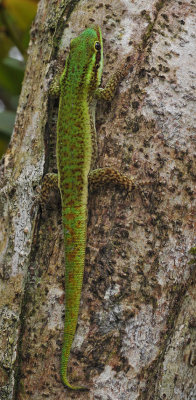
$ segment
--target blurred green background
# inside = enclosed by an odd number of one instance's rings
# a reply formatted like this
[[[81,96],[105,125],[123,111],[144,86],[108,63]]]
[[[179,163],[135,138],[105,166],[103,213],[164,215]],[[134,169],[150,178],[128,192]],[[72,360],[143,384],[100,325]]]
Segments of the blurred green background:
[[[29,33],[31,25],[36,13],[38,0],[0,0],[0,159],[7,148],[13,129],[16,111],[23,78],[27,53],[27,49],[29,41]]]

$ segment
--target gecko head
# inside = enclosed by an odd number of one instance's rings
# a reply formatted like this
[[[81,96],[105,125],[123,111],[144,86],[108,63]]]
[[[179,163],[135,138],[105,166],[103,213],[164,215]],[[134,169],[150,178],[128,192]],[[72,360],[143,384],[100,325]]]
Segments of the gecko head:
[[[72,40],[70,46],[70,53],[72,57],[75,66],[77,66],[80,71],[81,79],[85,80],[86,85],[92,87],[92,89],[96,88],[100,83],[102,73],[103,63],[103,44],[101,30],[97,24],[86,29],[77,37]]]

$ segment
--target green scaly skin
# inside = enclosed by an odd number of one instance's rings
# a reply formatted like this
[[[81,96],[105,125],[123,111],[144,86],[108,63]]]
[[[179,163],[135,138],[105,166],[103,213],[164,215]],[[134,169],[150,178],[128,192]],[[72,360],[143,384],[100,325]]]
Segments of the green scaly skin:
[[[87,389],[73,386],[69,383],[67,372],[68,362],[77,324],[84,270],[86,242],[87,214],[88,182],[96,187],[103,183],[111,183],[120,185],[127,190],[132,188],[132,181],[112,168],[100,168],[90,171],[95,162],[96,152],[95,111],[96,98],[108,100],[112,99],[118,84],[129,70],[126,64],[117,70],[104,89],[98,88],[100,84],[103,64],[103,47],[101,31],[98,25],[85,30],[76,38],[71,41],[70,52],[58,87],[54,85],[50,91],[54,93],[60,92],[60,98],[57,128],[57,150],[58,184],[61,193],[62,211],[62,220],[64,236],[65,256],[65,324],[61,363],[61,375],[64,385],[71,389]],[[44,204],[51,187],[57,186],[57,175],[49,173],[44,178],[41,200]]]
[[[64,337],[61,362],[61,374],[63,382],[66,386],[72,389],[83,389],[80,387],[75,387],[69,384],[67,373],[67,369],[68,361],[77,323],[83,278],[86,243],[87,207],[88,185],[88,175],[90,170],[92,153],[91,120],[91,116],[89,108],[92,97],[101,80],[103,56],[102,49],[102,39],[99,27],[87,28],[81,35],[71,41],[70,50],[65,69],[60,80],[60,99],[57,128],[57,150],[58,184],[61,192],[62,210],[62,219],[64,234],[65,256],[65,320]],[[100,43],[100,50],[95,48],[95,43]]]

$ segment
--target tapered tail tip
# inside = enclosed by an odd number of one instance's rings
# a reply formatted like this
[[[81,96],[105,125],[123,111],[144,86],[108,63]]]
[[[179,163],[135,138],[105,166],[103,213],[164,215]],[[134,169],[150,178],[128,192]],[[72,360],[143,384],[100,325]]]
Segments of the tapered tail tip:
[[[62,381],[66,388],[71,389],[69,390],[88,391],[89,389],[89,388],[81,386],[74,386],[69,383],[68,379],[64,379],[62,376]]]

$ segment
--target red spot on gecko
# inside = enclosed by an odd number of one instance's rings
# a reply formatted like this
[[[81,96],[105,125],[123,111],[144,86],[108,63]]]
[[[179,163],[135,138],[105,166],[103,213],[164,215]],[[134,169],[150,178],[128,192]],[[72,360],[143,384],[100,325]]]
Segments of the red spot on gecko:
[[[74,281],[74,273],[73,272],[69,272],[68,277],[68,281],[69,283],[73,283]]]

